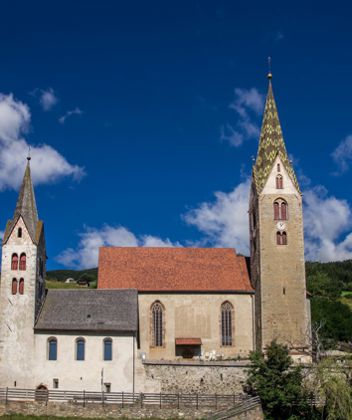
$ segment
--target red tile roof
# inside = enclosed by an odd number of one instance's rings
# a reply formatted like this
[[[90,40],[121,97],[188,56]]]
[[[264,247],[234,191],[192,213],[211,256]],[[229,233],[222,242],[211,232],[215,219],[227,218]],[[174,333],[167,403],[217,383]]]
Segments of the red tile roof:
[[[212,248],[158,248],[136,247],[132,248],[124,247],[101,247],[99,254],[98,289],[134,288],[141,292],[154,292],[199,291],[203,292],[210,291],[217,292],[224,291],[253,292],[250,282],[245,257],[237,256],[234,249]]]
[[[175,344],[178,345],[201,345],[202,343],[201,338],[176,338],[175,340]]]

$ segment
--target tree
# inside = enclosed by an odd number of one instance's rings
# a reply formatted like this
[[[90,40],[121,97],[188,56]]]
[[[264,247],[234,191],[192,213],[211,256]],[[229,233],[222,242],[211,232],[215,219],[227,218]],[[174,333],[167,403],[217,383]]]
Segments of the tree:
[[[309,403],[309,394],[302,384],[302,371],[300,366],[294,366],[287,347],[273,341],[267,349],[266,355],[260,352],[253,352],[250,357],[252,364],[249,373],[247,383],[250,393],[258,395],[260,397],[265,415],[267,419],[284,420],[288,419],[313,418],[314,413]]]
[[[312,376],[311,387],[320,397],[323,403],[322,407],[322,417],[328,420],[339,420],[352,419],[352,393],[350,373],[351,371],[351,360],[335,360],[331,358],[326,358],[315,366]]]

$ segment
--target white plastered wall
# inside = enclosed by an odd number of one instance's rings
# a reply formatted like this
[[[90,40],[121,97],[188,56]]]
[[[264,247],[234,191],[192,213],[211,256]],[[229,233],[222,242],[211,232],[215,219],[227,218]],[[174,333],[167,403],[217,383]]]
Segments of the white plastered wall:
[[[296,188],[286,170],[279,156],[277,157],[274,164],[270,174],[264,187],[261,193],[261,195],[273,194],[278,195],[281,193],[284,194],[299,194]],[[283,178],[283,189],[278,190],[276,187],[276,175],[281,174]],[[280,172],[277,171],[277,165],[280,164]]]
[[[111,392],[133,392],[133,354],[137,352],[133,349],[135,339],[131,336],[102,335],[57,334],[35,333],[35,359],[33,369],[33,378],[31,386],[33,388],[41,384],[45,385],[48,389],[53,389],[53,379],[59,379],[59,389],[66,390],[92,391],[101,392],[103,383],[111,383]],[[112,361],[103,361],[103,339],[109,336],[112,340]],[[85,361],[80,361],[76,360],[76,351],[75,344],[78,337],[84,338],[85,342]],[[57,340],[57,360],[48,360],[48,338],[55,337]]]

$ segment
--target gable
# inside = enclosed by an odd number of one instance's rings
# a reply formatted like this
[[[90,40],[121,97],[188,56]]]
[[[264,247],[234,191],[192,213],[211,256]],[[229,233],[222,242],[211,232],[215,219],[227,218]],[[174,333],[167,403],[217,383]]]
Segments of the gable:
[[[22,217],[20,215],[17,220],[15,222],[11,221],[8,222],[5,230],[3,243],[14,245],[26,243],[32,243],[32,241],[25,223]],[[18,236],[18,229],[21,228],[22,230],[22,236],[20,239]]]
[[[299,193],[288,172],[285,167],[283,162],[279,155],[278,155],[275,160],[267,179],[265,183],[261,194],[295,194]],[[281,175],[283,179],[283,189],[276,189],[276,176]],[[277,170],[277,165],[280,165],[280,171]]]

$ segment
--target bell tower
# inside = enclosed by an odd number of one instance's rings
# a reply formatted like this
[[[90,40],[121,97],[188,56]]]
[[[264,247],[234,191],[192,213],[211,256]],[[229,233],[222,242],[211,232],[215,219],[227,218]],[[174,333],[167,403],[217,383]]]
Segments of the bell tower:
[[[256,345],[258,350],[264,350],[274,340],[287,345],[292,355],[304,355],[309,349],[310,325],[309,303],[306,298],[306,289],[304,247],[302,205],[302,197],[295,173],[287,154],[272,88],[272,74],[268,74],[269,83],[257,155],[252,171],[252,177],[249,208],[250,233],[251,274],[256,293],[255,311],[256,315]]]
[[[34,353],[34,333],[33,328],[45,295],[45,267],[46,259],[45,242],[43,222],[39,221],[31,177],[30,158],[29,156],[13,217],[7,222],[2,245],[2,267],[0,293],[0,386],[19,387],[25,388],[31,384],[32,367],[31,365]]]

